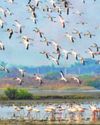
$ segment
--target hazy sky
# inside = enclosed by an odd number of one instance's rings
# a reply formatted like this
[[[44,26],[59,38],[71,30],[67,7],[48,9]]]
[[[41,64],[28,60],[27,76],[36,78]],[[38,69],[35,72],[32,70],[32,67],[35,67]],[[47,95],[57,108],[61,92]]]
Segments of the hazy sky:
[[[72,4],[73,9],[70,9],[70,14],[66,16],[66,12],[63,12],[63,16],[65,20],[69,21],[69,24],[66,24],[66,28],[64,30],[58,20],[59,19],[57,14],[53,13],[52,14],[52,15],[57,17],[55,20],[59,22],[55,23],[54,23],[45,18],[44,18],[47,14],[42,12],[42,8],[37,11],[38,21],[38,25],[34,24],[31,20],[27,20],[26,18],[30,17],[31,14],[27,11],[27,7],[26,7],[28,0],[16,0],[14,1],[18,4],[10,4],[4,0],[0,1],[0,6],[4,8],[9,8],[14,14],[13,16],[9,16],[5,19],[0,13],[0,17],[2,17],[7,22],[4,27],[4,29],[0,29],[0,40],[4,42],[5,47],[5,51],[0,51],[0,61],[4,61],[9,63],[10,64],[32,65],[33,66],[44,65],[48,65],[53,63],[51,62],[44,57],[46,56],[41,55],[40,52],[44,50],[46,50],[49,52],[53,51],[52,47],[51,46],[47,47],[45,44],[40,42],[40,39],[38,35],[32,31],[36,26],[40,28],[44,33],[46,37],[50,40],[54,40],[59,43],[62,47],[63,48],[67,50],[73,49],[80,53],[83,57],[88,58],[91,56],[85,53],[85,52],[90,45],[94,42],[96,42],[99,46],[100,44],[100,29],[96,30],[95,27],[99,25],[100,25],[100,0],[97,0],[95,3],[94,0],[86,0],[85,4],[82,3],[82,0],[70,0]],[[15,33],[14,34],[11,40],[9,40],[8,36],[9,36],[7,32],[5,32],[6,29],[12,27],[16,30],[16,28],[12,26],[14,22],[15,19],[19,20],[25,27],[24,27],[22,35],[27,35],[32,38],[34,39],[33,45],[31,45],[28,51],[26,50],[24,46],[21,42],[20,35]],[[82,37],[82,39],[79,39],[77,35],[74,35],[76,39],[74,44],[68,41],[65,36],[65,32],[69,32],[70,33],[72,32],[74,28],[80,30],[78,31],[83,32]],[[64,59],[60,59],[60,64],[61,66],[65,65],[66,66],[70,64],[75,62],[71,56],[68,62]],[[83,34],[88,31],[92,32],[96,36],[91,39],[83,36]],[[83,26],[79,24],[75,24],[80,21],[84,21],[89,23]],[[81,16],[73,14],[74,12],[79,11],[85,13]],[[46,2],[44,2],[41,7],[45,6]],[[96,59],[100,59],[99,55]],[[48,5],[50,4],[48,1]]]

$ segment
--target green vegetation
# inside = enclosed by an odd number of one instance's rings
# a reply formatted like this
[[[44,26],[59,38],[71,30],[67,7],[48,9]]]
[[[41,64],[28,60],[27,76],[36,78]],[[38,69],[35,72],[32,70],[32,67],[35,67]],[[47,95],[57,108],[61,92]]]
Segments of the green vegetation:
[[[36,100],[52,99],[86,99],[93,98],[93,96],[85,94],[76,94],[62,95],[38,95],[34,94],[34,95],[31,93],[27,91],[29,90],[25,89],[21,89],[11,88],[7,88],[5,91],[6,98],[5,96],[4,100],[8,99],[13,100],[18,100],[22,99],[23,100],[28,99],[33,100],[31,99]],[[1,99],[3,99],[2,97]]]
[[[96,76],[88,75],[81,75],[80,78],[81,79],[84,81],[84,84],[82,85],[87,86],[93,87],[97,89],[100,89],[100,76]]]
[[[18,99],[32,99],[32,94],[30,93],[25,89],[19,89],[19,90],[15,88],[8,88],[5,90],[5,94],[8,98],[9,99],[13,100]]]
[[[9,98],[7,99],[13,99],[11,100],[16,99],[17,95],[18,92],[16,88],[7,88],[5,91],[5,95]]]

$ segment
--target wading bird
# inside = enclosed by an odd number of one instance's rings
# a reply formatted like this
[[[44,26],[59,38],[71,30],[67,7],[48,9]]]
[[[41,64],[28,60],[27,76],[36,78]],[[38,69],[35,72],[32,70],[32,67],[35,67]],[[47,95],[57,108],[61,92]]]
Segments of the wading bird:
[[[61,78],[59,79],[62,81],[68,82],[66,81],[68,81],[65,77],[63,71],[60,71]]]
[[[39,81],[40,85],[44,84],[43,83],[43,81],[42,77],[36,74],[34,74],[34,76],[35,80]]]

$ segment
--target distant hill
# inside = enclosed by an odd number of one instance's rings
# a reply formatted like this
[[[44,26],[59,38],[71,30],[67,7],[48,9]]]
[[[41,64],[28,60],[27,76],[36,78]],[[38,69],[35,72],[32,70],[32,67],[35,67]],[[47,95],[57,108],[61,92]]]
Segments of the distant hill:
[[[45,66],[35,67],[31,66],[33,67],[27,66],[23,66],[9,65],[7,66],[11,72],[10,73],[6,73],[2,71],[0,71],[0,76],[1,78],[6,77],[15,77],[19,74],[18,69],[19,68],[21,68],[25,70],[27,74],[31,75],[35,73],[44,74],[46,74],[50,72],[59,72],[61,70],[66,74],[76,74],[80,75],[84,74],[95,75],[100,75],[100,64],[96,64],[96,61],[92,59],[86,59],[86,63],[87,64],[83,65],[79,63],[75,63],[68,67],[56,67],[55,65],[49,66]],[[5,62],[4,64],[6,64]]]

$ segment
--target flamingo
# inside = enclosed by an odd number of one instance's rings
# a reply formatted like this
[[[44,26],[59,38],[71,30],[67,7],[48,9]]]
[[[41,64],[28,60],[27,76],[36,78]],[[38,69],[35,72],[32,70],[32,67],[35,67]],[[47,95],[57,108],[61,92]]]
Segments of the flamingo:
[[[1,64],[0,67],[0,71],[3,71],[7,73],[11,73],[10,72],[8,68],[5,68],[7,67]]]
[[[5,50],[5,47],[2,41],[0,41],[0,50]]]
[[[18,70],[20,73],[23,78],[25,75],[25,71],[22,69],[18,69]]]
[[[59,19],[61,24],[64,29],[65,27],[65,21],[61,15],[59,15]]]
[[[28,113],[27,112],[27,117],[31,118],[31,113],[33,110],[32,106],[27,106],[25,107]]]
[[[33,108],[33,112],[35,113],[35,117],[37,120],[40,116],[40,110],[37,108]]]
[[[65,58],[68,59],[68,55],[72,53],[71,52],[64,49],[61,49],[62,54],[64,54]]]
[[[85,59],[83,57],[79,56],[78,59],[79,60],[81,64],[85,65]]]
[[[43,83],[43,81],[42,77],[36,74],[34,74],[34,76],[35,80],[39,81],[40,85],[44,84]]]
[[[72,49],[71,50],[71,55],[73,55],[74,56],[76,60],[78,60],[78,56],[79,54],[75,51]]]
[[[7,0],[8,3],[13,4],[14,2],[14,0]]]
[[[97,43],[92,43],[94,44],[89,47],[96,48],[97,53],[98,52],[100,48],[100,46],[97,45]]]
[[[36,27],[33,31],[34,31],[39,34],[40,38],[42,38],[44,33],[40,31],[40,29]]]
[[[15,111],[13,115],[15,118],[16,116],[17,112],[19,114],[21,110],[17,105],[16,107],[14,103],[13,106],[13,107]]]
[[[82,33],[77,30],[75,28],[73,33],[79,36],[80,40],[82,38],[81,34]]]
[[[52,43],[49,41],[47,41],[49,40],[45,37],[44,36],[44,40],[39,40],[42,42],[46,43],[47,47],[48,46]]]
[[[65,36],[69,39],[68,40],[72,42],[73,44],[75,40],[75,38],[74,37],[67,32],[66,32]]]
[[[9,39],[11,39],[14,32],[13,29],[8,28],[7,31],[9,34]]]
[[[7,14],[6,16],[6,10],[2,7],[0,5],[0,13],[2,13],[6,18]]]
[[[51,60],[58,65],[59,65],[59,63],[58,59],[57,59],[53,56],[51,55],[49,56],[50,60]]]
[[[21,84],[25,81],[21,78],[17,77],[13,79],[15,80],[20,84],[18,85],[23,85]]]
[[[45,55],[48,60],[49,58],[49,53],[45,51],[39,53]]]
[[[96,36],[95,35],[88,31],[85,33],[84,32],[84,36],[89,36],[87,37],[92,38],[92,36]]]
[[[68,81],[65,77],[63,71],[60,71],[61,79],[60,80],[67,82]]]
[[[20,33],[22,33],[22,27],[21,23],[17,20],[15,20],[15,24],[17,25],[13,25],[17,27]]]
[[[93,52],[91,48],[88,48],[88,51],[86,51],[87,54],[88,52],[93,59],[95,56],[95,52]]]
[[[22,41],[25,46],[26,50],[30,49],[29,48],[30,42],[30,40],[33,41],[35,40],[26,36],[22,36]]]
[[[1,17],[0,19],[0,27],[3,28],[5,23],[3,19]]]
[[[81,80],[78,78],[74,76],[72,77],[71,78],[77,82],[79,84],[81,84]]]

